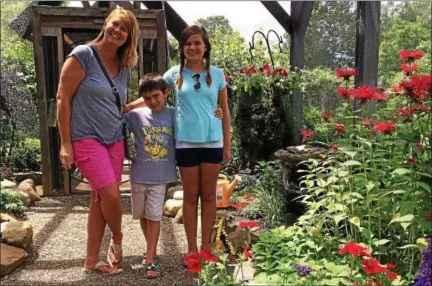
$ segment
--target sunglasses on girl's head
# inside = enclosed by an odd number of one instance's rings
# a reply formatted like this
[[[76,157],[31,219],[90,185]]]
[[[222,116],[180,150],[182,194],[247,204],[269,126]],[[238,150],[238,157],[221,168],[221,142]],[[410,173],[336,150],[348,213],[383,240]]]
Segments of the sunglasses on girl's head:
[[[200,78],[200,74],[196,74],[191,77],[193,78],[195,82],[194,87],[194,89],[199,89],[201,86],[201,84],[199,80]]]

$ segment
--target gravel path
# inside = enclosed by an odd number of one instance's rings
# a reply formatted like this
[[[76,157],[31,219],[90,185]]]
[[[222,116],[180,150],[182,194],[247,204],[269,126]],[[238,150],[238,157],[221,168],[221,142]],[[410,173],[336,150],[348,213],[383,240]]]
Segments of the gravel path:
[[[161,277],[153,280],[147,280],[144,276],[143,268],[135,268],[140,265],[145,247],[145,240],[142,234],[138,221],[132,220],[130,209],[130,194],[122,194],[122,201],[124,210],[123,221],[124,240],[123,245],[123,274],[107,277],[95,274],[84,274],[81,270],[84,260],[86,248],[86,234],[88,206],[90,199],[89,195],[64,196],[45,198],[27,211],[28,221],[32,224],[34,233],[33,240],[34,245],[29,257],[25,264],[16,270],[10,275],[1,280],[1,285],[132,285],[198,285],[196,279],[191,275],[185,272],[181,263],[183,254],[187,249],[183,225],[177,224],[170,218],[163,218],[161,234],[157,250],[161,261]],[[106,257],[111,232],[106,231],[102,245],[101,258]]]

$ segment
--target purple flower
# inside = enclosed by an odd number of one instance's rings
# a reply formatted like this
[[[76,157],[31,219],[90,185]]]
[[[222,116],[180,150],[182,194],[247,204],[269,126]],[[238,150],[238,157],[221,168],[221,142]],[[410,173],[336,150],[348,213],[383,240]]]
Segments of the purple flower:
[[[415,278],[413,286],[432,286],[432,238],[427,239],[428,243],[428,247],[423,253],[423,261],[420,267],[418,276]]]
[[[301,277],[308,275],[309,273],[312,269],[309,265],[305,264],[305,265],[294,264],[294,266],[298,271],[300,276],[303,276]]]

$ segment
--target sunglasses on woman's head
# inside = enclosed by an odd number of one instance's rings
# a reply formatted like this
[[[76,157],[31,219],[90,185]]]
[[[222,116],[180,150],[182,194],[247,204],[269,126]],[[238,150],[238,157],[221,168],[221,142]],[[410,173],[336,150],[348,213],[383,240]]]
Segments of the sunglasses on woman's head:
[[[200,74],[196,74],[191,77],[193,78],[195,82],[194,87],[194,89],[199,89],[201,86],[201,84],[199,80],[200,78]]]

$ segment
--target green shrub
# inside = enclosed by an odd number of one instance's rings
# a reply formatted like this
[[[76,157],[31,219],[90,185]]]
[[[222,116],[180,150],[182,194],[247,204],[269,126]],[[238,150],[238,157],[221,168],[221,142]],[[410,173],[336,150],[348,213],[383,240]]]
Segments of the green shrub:
[[[26,171],[39,171],[41,162],[41,153],[40,140],[35,138],[26,138],[25,140],[17,144],[12,153],[11,160],[10,160],[12,168],[15,170]]]
[[[19,193],[11,189],[6,189],[6,188],[0,190],[0,212],[3,213],[8,213],[23,214],[26,209],[26,208],[23,203],[20,199],[20,197]]]

